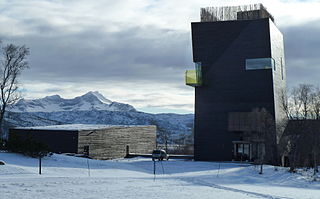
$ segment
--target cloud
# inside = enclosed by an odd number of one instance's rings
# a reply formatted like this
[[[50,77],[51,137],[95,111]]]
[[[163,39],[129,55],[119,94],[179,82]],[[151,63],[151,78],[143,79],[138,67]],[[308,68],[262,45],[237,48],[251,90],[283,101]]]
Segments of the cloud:
[[[174,82],[180,81],[185,68],[192,63],[190,58],[191,50],[188,32],[180,32],[161,29],[151,26],[146,27],[136,27],[128,29],[115,33],[102,32],[98,29],[94,29],[83,32],[60,36],[50,36],[36,35],[14,38],[16,37],[7,37],[5,39],[13,42],[24,43],[31,49],[30,63],[31,69],[24,74],[25,79],[30,79],[36,74],[38,79],[49,81],[65,81],[69,82],[82,81],[120,80],[155,81],[161,81]],[[155,36],[155,38],[147,38],[143,36],[147,32]],[[51,28],[45,28],[47,31]]]
[[[287,75],[288,85],[291,87],[301,83],[309,83],[319,85],[320,63],[320,59],[319,55],[320,49],[320,41],[319,37],[320,33],[320,21],[317,20],[306,23],[302,25],[298,25],[284,28],[283,31],[285,42],[286,59]]]
[[[157,107],[159,111],[162,106],[161,112],[166,112],[163,110],[168,109],[180,113],[189,113],[193,111],[194,89],[186,86],[182,89],[174,84],[164,84],[166,83],[159,84],[155,83],[143,84],[139,83],[113,81],[107,82],[93,82],[89,84],[86,82],[78,82],[66,84],[65,82],[55,83],[44,83],[40,81],[31,81],[29,80],[24,82],[22,89],[24,96],[29,99],[32,98],[39,98],[44,97],[47,95],[51,95],[58,94],[65,98],[72,98],[83,94],[89,91],[97,90],[110,100],[134,105],[139,110],[144,110],[151,111]]]
[[[1,14],[0,25],[7,28],[0,29],[0,38],[6,42],[10,42],[18,44],[26,44],[31,49],[30,62],[31,68],[23,73],[21,82],[24,83],[25,97],[40,97],[51,94],[59,94],[65,97],[73,97],[84,93],[90,90],[99,90],[112,100],[130,103],[139,108],[161,107],[169,109],[192,111],[193,103],[193,89],[184,85],[184,70],[193,68],[191,43],[190,22],[199,20],[200,7],[248,4],[261,2],[253,0],[198,1],[190,0],[181,1],[167,0],[124,0],[120,1],[94,0],[30,0],[26,1],[16,0],[4,0],[0,7]],[[289,85],[308,80],[317,82],[316,74],[318,59],[317,55],[319,43],[317,39],[319,31],[319,1],[302,2],[298,1],[262,0],[264,4],[275,17],[278,27],[284,32],[286,44],[287,56],[288,79]]]

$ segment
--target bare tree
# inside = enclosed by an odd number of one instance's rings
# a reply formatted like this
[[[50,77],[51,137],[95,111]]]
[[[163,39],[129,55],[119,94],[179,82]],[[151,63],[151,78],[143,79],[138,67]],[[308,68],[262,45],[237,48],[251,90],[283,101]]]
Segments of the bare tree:
[[[300,84],[299,86],[294,88],[292,91],[292,98],[288,100],[292,100],[293,102],[291,109],[295,110],[292,112],[291,119],[310,119],[311,111],[311,106],[313,89],[314,89],[313,85],[307,84]]]
[[[251,131],[255,132],[255,136],[253,136],[251,141],[255,143],[257,145],[258,161],[260,165],[260,170],[259,174],[263,174],[263,164],[265,163],[266,159],[266,153],[268,153],[269,159],[273,159],[277,156],[276,155],[273,151],[269,151],[275,147],[273,143],[275,143],[275,133],[276,135],[275,121],[270,113],[264,108],[258,109],[258,108],[253,110],[250,114],[251,120]]]
[[[168,151],[168,143],[170,143],[172,139],[172,133],[168,130],[162,127],[161,128],[160,122],[159,122],[155,120],[151,120],[150,124],[153,125],[157,126],[157,147],[159,143],[160,144],[161,144],[165,146],[165,150]]]
[[[317,86],[314,90],[314,91],[311,96],[311,110],[312,118],[318,120],[320,120],[320,88],[318,87]]]
[[[2,53],[0,71],[0,129],[1,127],[0,137],[3,138],[4,134],[2,129],[5,113],[8,107],[14,103],[19,99],[18,90],[18,78],[21,73],[24,69],[28,68],[27,56],[29,55],[29,50],[25,45],[20,46],[12,44],[8,44],[2,47],[1,48]]]
[[[312,96],[313,86],[309,84],[300,84],[298,88],[297,87],[298,93],[298,98],[300,102],[302,105],[302,113],[303,119],[307,119],[310,114],[311,104]]]
[[[285,114],[287,119],[290,119],[291,114],[291,110],[289,105],[289,101],[288,98],[289,98],[287,90],[283,89],[282,88],[280,95],[280,105],[282,109],[282,110]]]
[[[290,124],[287,129],[287,135],[286,142],[286,146],[290,163],[290,171],[295,171],[296,165],[301,164],[307,160],[309,155],[307,154],[312,154],[314,172],[315,175],[317,171],[317,158],[320,154],[320,149],[319,126],[318,126],[320,119],[320,89],[316,88],[312,85],[308,84],[301,84],[293,89],[290,96],[288,97],[283,94],[281,98],[282,109],[286,114],[288,120],[291,120]]]

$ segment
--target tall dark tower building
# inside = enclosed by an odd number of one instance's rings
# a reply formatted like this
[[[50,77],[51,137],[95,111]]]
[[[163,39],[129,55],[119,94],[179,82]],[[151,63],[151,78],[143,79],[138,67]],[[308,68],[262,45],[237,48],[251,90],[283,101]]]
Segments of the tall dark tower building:
[[[285,64],[284,53],[283,36],[276,26],[272,15],[260,4],[253,5],[211,8],[201,8],[201,22],[195,22],[191,24],[192,30],[193,61],[195,62],[195,70],[186,70],[186,84],[195,88],[194,156],[196,160],[214,160],[219,161],[242,160],[256,160],[260,154],[264,154],[265,162],[275,162],[277,158],[277,138],[281,132],[280,123],[284,117],[280,105],[281,94],[286,85]],[[252,127],[252,114],[253,110],[266,110],[271,117],[274,125],[267,124],[274,130],[268,131],[268,143],[264,140],[256,129]]]

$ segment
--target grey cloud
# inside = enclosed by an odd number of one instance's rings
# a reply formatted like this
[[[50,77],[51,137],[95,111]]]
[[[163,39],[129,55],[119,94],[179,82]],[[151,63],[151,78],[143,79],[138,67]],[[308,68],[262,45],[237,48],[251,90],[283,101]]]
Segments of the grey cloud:
[[[192,50],[190,44],[190,31],[181,32],[168,29],[161,29],[154,26],[135,26],[123,24],[119,25],[121,31],[113,32],[109,32],[105,30],[108,26],[101,27],[93,24],[79,27],[83,31],[74,32],[65,30],[61,27],[54,26],[42,19],[26,19],[23,24],[33,30],[33,34],[28,34],[19,37],[17,36],[0,35],[3,40],[20,44],[26,44],[31,49],[30,61],[31,69],[27,70],[23,75],[24,79],[48,82],[103,82],[107,84],[108,81],[126,81],[139,83],[139,81],[152,83],[157,82],[174,84],[178,87],[184,90],[189,90],[184,84],[183,76],[185,69],[192,69]],[[320,48],[320,21],[313,21],[315,22],[294,26],[281,28],[285,38],[287,74],[288,85],[291,86],[304,82],[318,84],[318,74],[320,74],[320,60],[319,56]]]
[[[188,107],[193,108],[193,105],[191,104],[168,104],[164,105],[150,105],[145,107],[154,108],[168,107],[175,108],[179,108]]]
[[[191,47],[188,48],[189,32],[176,32],[168,30],[160,29],[151,26],[147,27],[133,27],[117,32],[107,32],[103,31],[98,27],[92,27],[79,33],[64,33],[59,29],[46,25],[40,21],[38,25],[33,25],[39,33],[32,35],[27,35],[23,37],[11,37],[1,36],[6,40],[21,43],[25,43],[31,49],[30,61],[31,69],[24,74],[24,78],[51,81],[108,81],[112,80],[121,81],[133,80],[176,82],[181,81],[185,68],[191,61]]]
[[[43,90],[40,92],[53,93],[57,93],[63,91],[63,89],[59,88],[48,88]]]
[[[320,20],[315,21],[304,24],[297,26],[287,27],[283,28],[283,32],[285,41],[286,59],[287,76],[288,86],[291,87],[301,83],[311,83],[317,85],[319,84],[320,70],[320,58],[319,54],[320,50]]]

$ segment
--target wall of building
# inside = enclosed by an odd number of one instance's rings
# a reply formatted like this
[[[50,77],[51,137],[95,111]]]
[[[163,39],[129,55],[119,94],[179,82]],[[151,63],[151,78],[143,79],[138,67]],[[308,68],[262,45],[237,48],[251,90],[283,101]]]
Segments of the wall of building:
[[[91,131],[79,131],[78,153],[83,154],[85,146],[89,146],[89,157],[97,159],[105,159],[122,158],[126,156],[127,151],[127,145],[129,148],[129,153],[138,153],[142,154],[151,153],[156,146],[156,126],[131,126],[129,127],[110,127],[110,128]]]
[[[26,140],[31,140],[39,142],[46,144],[49,148],[51,152],[60,153],[77,153],[78,147],[77,149],[78,137],[78,133],[79,132],[75,131],[43,130],[29,129],[10,129],[9,132],[9,141],[13,138],[19,137],[19,139]]]
[[[279,140],[284,130],[285,126],[284,127],[286,116],[283,110],[282,103],[282,99],[281,99],[284,92],[286,92],[286,70],[284,50],[284,45],[283,36],[282,34],[275,25],[275,24],[270,21],[270,27],[269,25],[270,32],[271,54],[272,58],[275,60],[275,64],[276,70],[273,71],[273,80],[275,104],[275,118],[278,132],[277,133],[277,143],[279,143]]]
[[[233,153],[233,146],[232,141],[241,140],[241,135],[228,131],[228,113],[233,112],[249,112],[256,108],[265,108],[271,115],[275,115],[273,80],[273,69],[255,70],[245,70],[245,60],[249,58],[265,58],[272,57],[269,26],[269,19],[260,19],[256,20],[232,21],[210,22],[202,22],[192,23],[192,32],[193,56],[194,62],[201,62],[202,66],[203,86],[196,87],[195,94],[195,160],[231,160]]]

